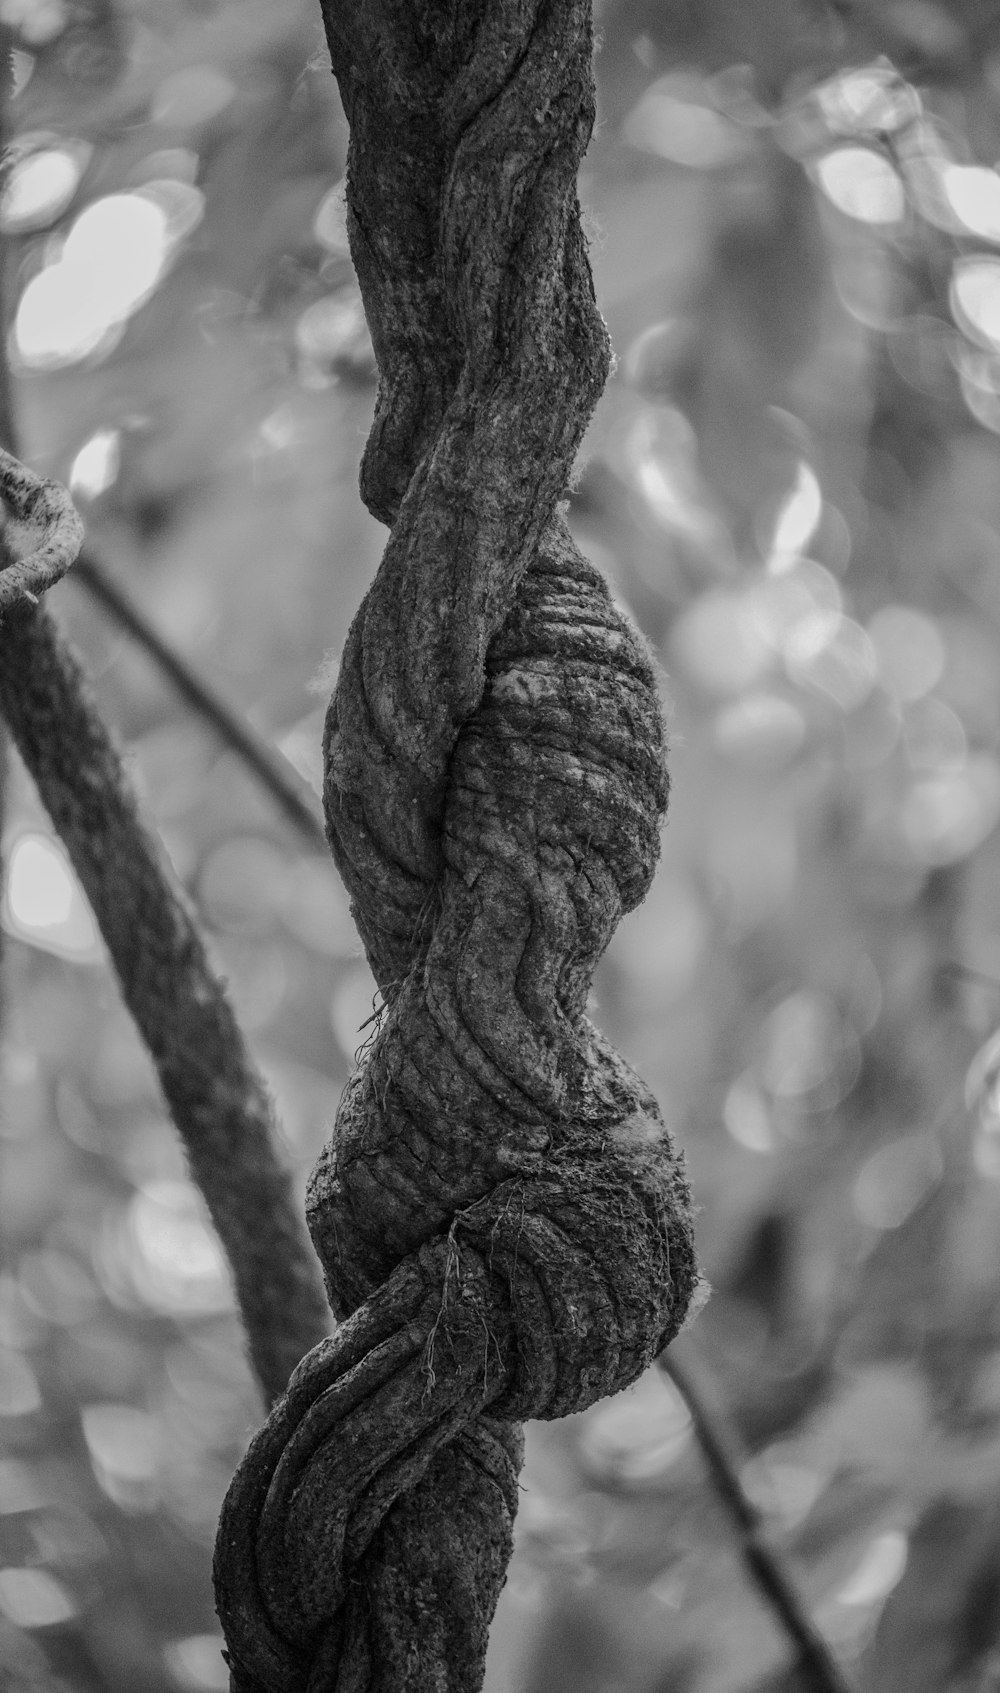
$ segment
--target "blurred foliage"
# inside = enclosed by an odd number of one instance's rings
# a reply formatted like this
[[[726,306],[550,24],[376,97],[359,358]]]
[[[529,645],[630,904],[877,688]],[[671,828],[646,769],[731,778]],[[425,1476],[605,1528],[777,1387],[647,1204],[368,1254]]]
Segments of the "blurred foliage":
[[[712,1298],[690,1337],[747,1450],[743,1479],[857,1687],[876,1693],[985,1693],[1000,1686],[1000,832],[1000,17],[987,0],[603,0],[599,123],[582,182],[599,295],[620,359],[586,441],[569,519],[637,617],[669,673],[674,803],[655,889],[615,939],[595,988],[600,1020],[655,1087],[691,1161]],[[383,544],[355,489],[373,398],[373,360],[343,232],[344,123],[310,0],[0,0],[17,45],[16,135],[0,206],[8,253],[9,354],[26,457],[72,484],[95,543],[165,631],[314,782],[322,712],[340,642]],[[0,1319],[0,1661],[5,1689],[193,1693],[226,1685],[210,1598],[209,1554],[221,1491],[258,1416],[224,1269],[78,891],[24,776],[13,769],[6,832]],[[488,1693],[794,1693],[787,1647],[746,1578],[675,1390],[656,1373],[584,1417],[531,1429],[515,1559],[490,1650]],[[277,1098],[290,1157],[304,1182],[370,1015],[373,987],[330,863],[301,854],[250,780],[69,580],[53,601],[87,656],[149,806],[207,929]]]

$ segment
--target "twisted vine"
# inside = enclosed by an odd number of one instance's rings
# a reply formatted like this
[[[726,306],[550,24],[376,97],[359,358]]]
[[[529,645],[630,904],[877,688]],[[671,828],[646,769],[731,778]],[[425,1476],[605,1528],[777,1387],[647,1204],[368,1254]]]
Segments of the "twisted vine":
[[[585,1017],[591,973],[622,914],[642,900],[654,869],[667,788],[656,681],[646,650],[574,543],[558,506],[611,357],[581,234],[574,179],[594,121],[590,0],[323,0],[327,39],[351,131],[347,224],[380,369],[379,401],[362,468],[362,494],[391,531],[381,566],[350,631],[324,737],[326,826],[385,1005],[376,1037],[341,1101],[334,1136],[312,1175],[307,1216],[341,1330],[305,1358],[237,1473],[223,1508],[216,1550],[216,1595],[237,1693],[471,1690],[481,1686],[487,1631],[509,1558],[523,1418],[565,1416],[632,1382],[678,1330],[696,1281],[686,1181],[651,1094]]]

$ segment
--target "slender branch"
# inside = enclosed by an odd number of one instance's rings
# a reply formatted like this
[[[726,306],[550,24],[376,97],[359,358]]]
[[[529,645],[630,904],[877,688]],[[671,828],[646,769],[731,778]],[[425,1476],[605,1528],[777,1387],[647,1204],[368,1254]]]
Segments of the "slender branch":
[[[769,1543],[760,1513],[752,1503],[740,1483],[735,1438],[718,1408],[710,1404],[707,1390],[697,1379],[689,1363],[679,1362],[676,1345],[657,1359],[660,1370],[669,1378],[691,1413],[694,1430],[717,1493],[736,1531],[747,1572],[795,1650],[805,1689],[810,1693],[853,1693],[824,1638],[813,1624],[777,1550]]]
[[[118,584],[90,548],[83,549],[76,562],[72,577],[120,624],[149,655],[189,705],[201,716],[260,782],[307,845],[327,851],[324,827],[307,786],[288,763],[280,758],[164,638]]]

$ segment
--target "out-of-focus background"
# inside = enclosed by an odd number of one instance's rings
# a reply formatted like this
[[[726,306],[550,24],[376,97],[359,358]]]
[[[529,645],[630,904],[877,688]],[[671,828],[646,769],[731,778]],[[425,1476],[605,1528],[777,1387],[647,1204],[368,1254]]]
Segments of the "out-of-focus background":
[[[1000,1686],[1000,202],[1000,20],[992,0],[602,0],[599,122],[581,182],[598,288],[620,359],[586,442],[570,520],[652,642],[669,680],[674,798],[658,881],[615,939],[596,981],[599,1020],[654,1086],[689,1156],[712,1300],[685,1340],[740,1439],[743,1479],[819,1625],[862,1691],[985,1693]],[[17,45],[12,158],[2,193],[10,363],[24,457],[71,484],[95,549],[164,635],[315,783],[321,722],[340,644],[385,538],[359,502],[355,476],[375,396],[372,354],[343,230],[345,126],[311,0],[0,0]],[[14,1693],[209,1693],[226,1685],[208,1578],[215,1517],[229,1474],[259,1416],[224,1267],[83,901],[24,774],[12,763],[5,825],[0,1414],[0,1682]],[[657,1373],[583,1417],[531,1429],[514,1562],[492,1640],[487,1693],[793,1693],[788,1646],[747,1580],[679,1396]],[[373,988],[331,862],[304,850],[245,771],[72,578],[49,602],[81,648],[276,1094],[288,1153],[304,1184],[371,1014]]]

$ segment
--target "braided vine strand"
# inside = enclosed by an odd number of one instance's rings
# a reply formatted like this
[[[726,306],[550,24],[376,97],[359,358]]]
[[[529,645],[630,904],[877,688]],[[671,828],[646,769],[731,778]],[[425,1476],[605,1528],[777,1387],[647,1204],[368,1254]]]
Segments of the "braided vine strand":
[[[425,0],[329,0],[323,14],[349,126],[348,226],[380,370],[379,400],[362,467],[362,494],[392,529],[378,574],[350,630],[324,740],[327,830],[385,1006],[378,1031],[339,1105],[334,1135],[311,1177],[307,1215],[341,1331],[306,1358],[240,1467],[224,1504],[216,1550],[216,1595],[238,1693],[472,1690],[481,1686],[487,1631],[509,1556],[520,1456],[519,1419],[567,1415],[632,1382],[679,1328],[696,1282],[687,1184],[652,1095],[586,1018],[591,974],[621,915],[642,900],[655,866],[667,788],[656,678],[646,649],[576,546],[557,507],[610,361],[580,228],[574,177],[594,119],[591,22],[587,0]]]

